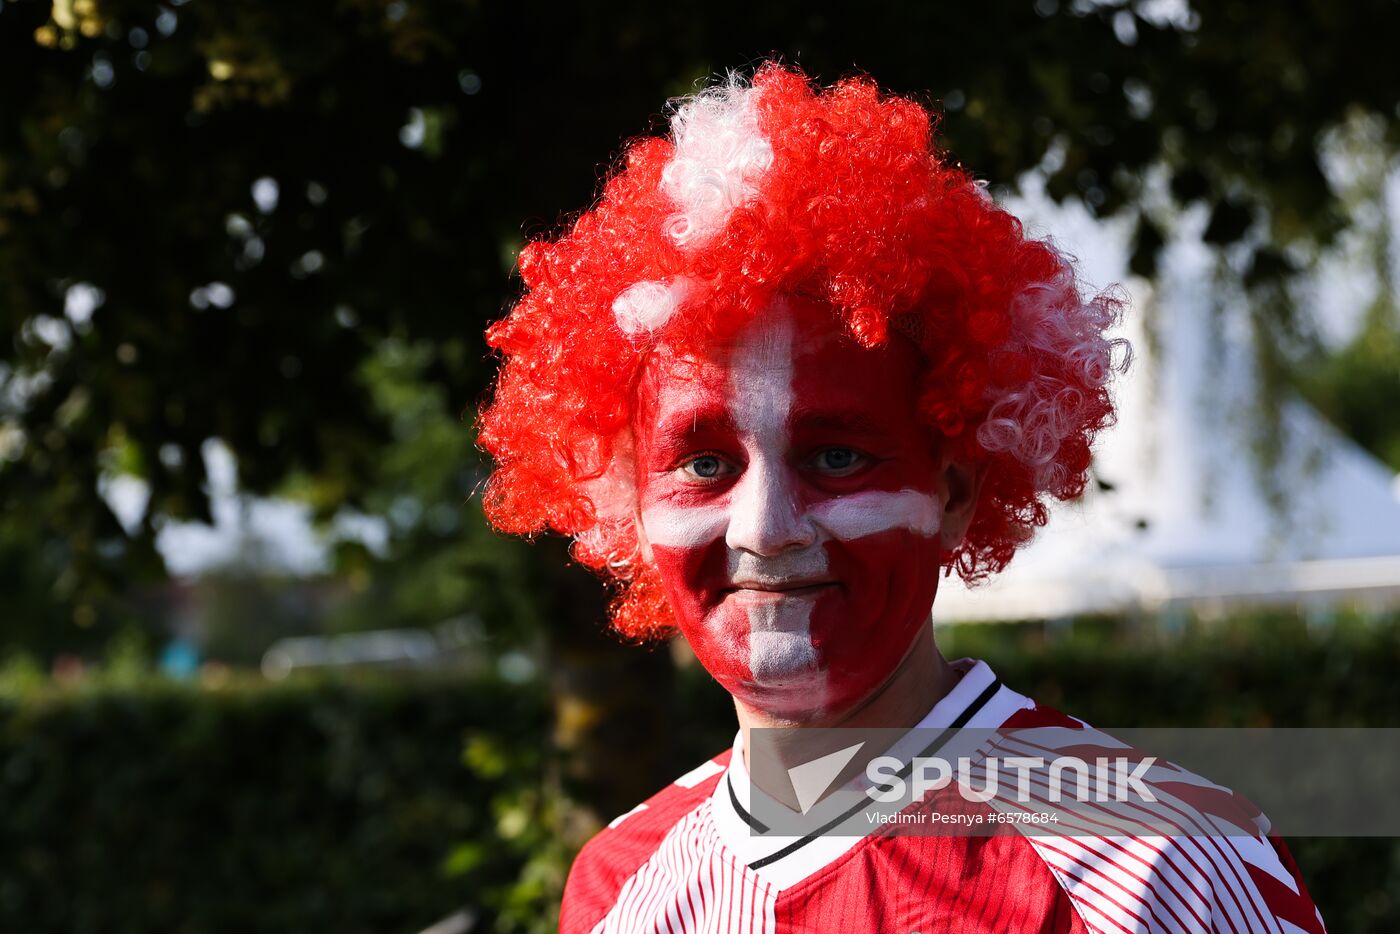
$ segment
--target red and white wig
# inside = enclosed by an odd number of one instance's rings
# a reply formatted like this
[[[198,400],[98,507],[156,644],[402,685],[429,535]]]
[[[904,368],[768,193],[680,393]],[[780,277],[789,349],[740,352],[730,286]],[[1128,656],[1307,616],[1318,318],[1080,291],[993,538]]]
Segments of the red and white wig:
[[[954,458],[987,468],[974,520],[948,562],[970,583],[1002,569],[1046,518],[1046,498],[1076,499],[1086,487],[1092,439],[1114,414],[1107,387],[1121,343],[1105,335],[1122,310],[1115,294],[1084,295],[1069,260],[1049,244],[1027,239],[1017,218],[997,207],[965,170],[946,162],[934,144],[930,114],[916,102],[886,95],[868,78],[853,78],[822,90],[796,69],[769,63],[748,83],[732,79],[678,103],[667,136],[636,139],[605,186],[600,200],[557,239],[531,242],[518,261],[527,292],[486,337],[505,359],[491,401],[480,414],[480,444],[497,462],[483,499],[488,520],[502,532],[531,535],[550,529],[573,537],[575,558],[618,582],[612,622],[621,635],[640,640],[668,635],[675,626],[656,574],[638,541],[631,429],[638,377],[656,344],[697,351],[727,339],[784,293],[824,300],[861,345],[909,338],[925,358],[917,408]]]

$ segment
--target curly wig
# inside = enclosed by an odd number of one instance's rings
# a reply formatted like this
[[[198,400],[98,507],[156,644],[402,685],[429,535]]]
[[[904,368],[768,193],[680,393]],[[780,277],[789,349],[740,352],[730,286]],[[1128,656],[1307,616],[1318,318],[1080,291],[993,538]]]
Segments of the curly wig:
[[[894,332],[916,343],[926,362],[918,392],[921,415],[955,456],[987,468],[972,526],[948,562],[970,583],[1002,569],[1047,516],[1046,498],[1075,499],[1085,490],[1092,438],[1114,415],[1108,387],[1120,342],[1105,336],[1122,311],[1116,294],[1082,295],[1070,260],[1048,243],[1026,239],[1020,221],[996,205],[964,170],[947,162],[934,144],[931,115],[916,102],[885,94],[868,78],[851,78],[823,90],[794,68],[768,63],[748,82],[732,78],[673,105],[669,136],[635,139],[605,185],[600,200],[557,238],[528,243],[518,258],[525,294],[486,336],[504,360],[491,400],[479,414],[480,444],[496,461],[483,499],[488,519],[500,531],[531,536],[549,529],[573,537],[575,558],[617,583],[612,622],[621,635],[640,640],[667,635],[674,627],[658,578],[641,550],[635,524],[631,429],[636,385],[645,360],[658,343],[696,351],[732,335],[779,294],[802,294],[825,301],[862,346],[880,345]]]

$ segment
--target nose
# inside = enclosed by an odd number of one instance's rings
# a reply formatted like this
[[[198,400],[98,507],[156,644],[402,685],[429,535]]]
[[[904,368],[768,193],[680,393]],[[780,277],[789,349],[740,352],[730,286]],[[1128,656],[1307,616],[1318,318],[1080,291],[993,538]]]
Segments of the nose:
[[[784,465],[756,459],[748,465],[733,492],[730,507],[730,519],[726,534],[726,543],[729,549],[747,551],[758,555],[771,556],[791,549],[809,546],[816,541],[817,533],[800,500],[796,480],[791,469]]]

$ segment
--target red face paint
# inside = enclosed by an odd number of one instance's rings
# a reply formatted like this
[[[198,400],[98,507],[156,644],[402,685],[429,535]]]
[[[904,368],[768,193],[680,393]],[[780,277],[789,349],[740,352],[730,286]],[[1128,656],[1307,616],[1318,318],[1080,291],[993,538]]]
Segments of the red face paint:
[[[644,382],[638,412],[638,484],[642,525],[680,627],[705,668],[742,702],[776,716],[799,719],[846,710],[868,696],[894,672],[930,615],[942,556],[938,531],[941,514],[933,436],[914,411],[920,360],[913,346],[896,337],[880,348],[864,349],[843,334],[835,317],[821,305],[794,300],[776,303],[740,332],[736,344],[695,359],[659,351]]]

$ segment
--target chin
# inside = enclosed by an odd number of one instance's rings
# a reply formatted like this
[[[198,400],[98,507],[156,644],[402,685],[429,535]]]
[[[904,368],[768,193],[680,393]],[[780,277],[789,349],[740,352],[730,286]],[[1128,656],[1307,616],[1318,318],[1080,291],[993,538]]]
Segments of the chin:
[[[816,693],[809,689],[776,689],[746,684],[744,692],[734,694],[751,711],[761,714],[778,725],[802,725],[827,718],[830,712]]]
[[[746,679],[736,684],[724,685],[734,697],[751,710],[773,719],[795,724],[826,718],[848,705],[849,701],[835,696],[831,687],[830,672],[822,668],[814,668],[759,680]]]
[[[857,710],[878,693],[893,675],[894,671],[862,672],[859,678],[853,678],[849,672],[841,673],[823,669],[813,676],[797,677],[777,683],[744,682],[731,692],[753,710],[760,711],[773,718],[798,723],[819,719],[829,719]]]

